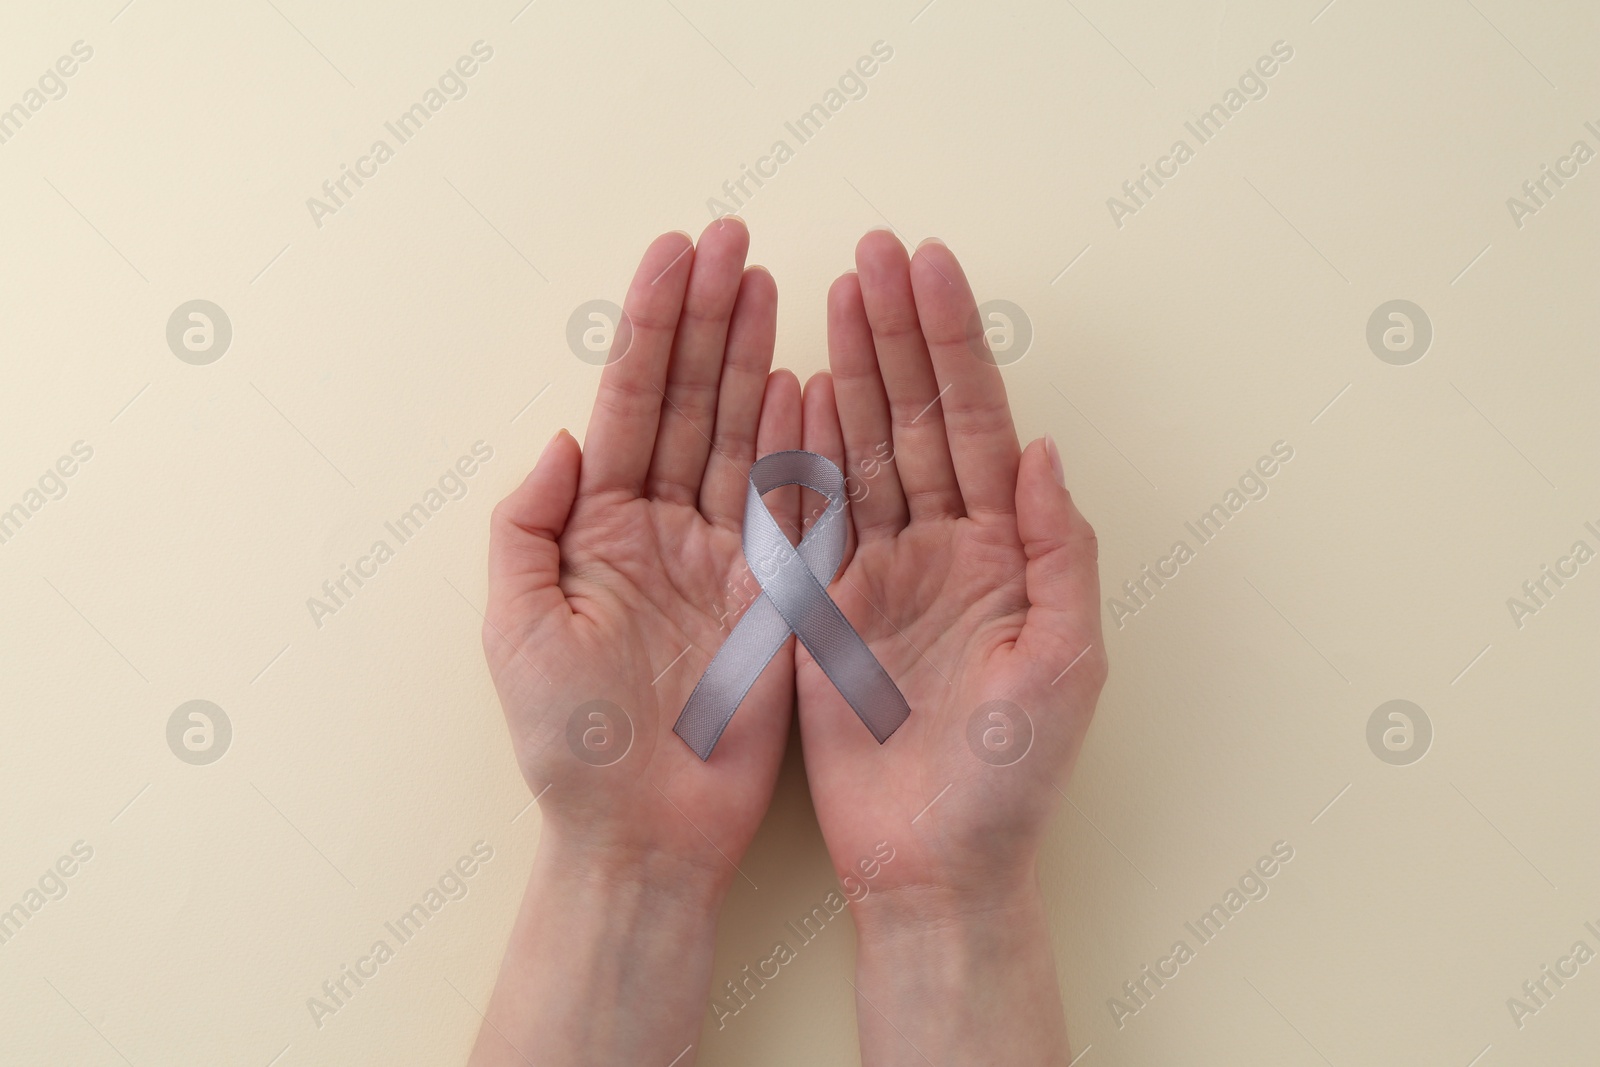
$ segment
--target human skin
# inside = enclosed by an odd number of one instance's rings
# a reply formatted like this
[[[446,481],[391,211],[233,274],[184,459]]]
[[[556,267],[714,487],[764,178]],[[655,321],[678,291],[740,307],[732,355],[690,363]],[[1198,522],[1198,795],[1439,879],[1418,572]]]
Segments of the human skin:
[[[1039,846],[1089,724],[1107,669],[1099,622],[1096,535],[1070,499],[1056,446],[1048,437],[1020,450],[999,368],[987,359],[972,291],[954,255],[939,241],[925,241],[910,258],[892,233],[874,230],[857,244],[857,270],[836,280],[827,299],[830,372],[813,376],[804,393],[804,447],[832,458],[853,475],[853,544],[830,593],[904,693],[913,713],[887,744],[878,745],[803,647],[796,653],[800,728],[813,804],[836,871],[843,879],[884,840],[896,853],[852,910],[858,934],[856,993],[863,1064],[1067,1064],[1069,1055],[1049,931],[1036,868]],[[891,443],[893,463],[873,462]]]
[[[1019,450],[998,369],[974,351],[975,306],[959,266],[943,245],[925,244],[912,259],[889,233],[869,233],[829,297],[830,374],[815,376],[804,391],[789,371],[769,372],[775,327],[776,287],[761,269],[742,270],[749,235],[732,218],[710,225],[693,248],[686,234],[663,234],[647,250],[626,300],[625,356],[604,369],[584,449],[563,430],[493,517],[484,646],[523,774],[542,809],[539,852],[472,1058],[472,1064],[693,1063],[706,1010],[717,912],[771,797],[796,691],[808,776],[830,856],[842,879],[886,842],[896,851],[852,909],[860,938],[856,983],[863,1063],[1066,1064],[1068,1048],[1034,859],[1058,788],[1065,784],[1106,672],[1098,625],[1094,537],[1062,485],[1060,458],[1047,440]],[[793,638],[764,672],[704,764],[670,730],[692,687],[744,607],[727,592],[748,578],[739,539],[749,466],[759,455],[804,444],[854,475],[847,559],[829,591],[910,701],[913,716],[881,747]],[[595,699],[625,708],[634,736],[622,759],[597,767],[569,739],[568,723]],[[1026,755],[1004,767],[968,745],[968,723],[991,700],[1015,704],[1002,732],[1032,723]],[[791,487],[764,497],[782,527],[800,537],[802,497]]]
[[[664,234],[649,246],[629,290],[613,354],[627,353],[604,368],[584,447],[564,431],[557,433],[524,483],[496,508],[492,521],[484,647],[521,770],[541,809],[541,836],[534,868],[471,1061],[473,1065],[628,1063],[689,1066],[708,1004],[716,914],[769,802],[790,726],[793,700],[792,637],[760,677],[705,764],[670,730],[699,675],[734,623],[739,605],[728,590],[746,575],[740,540],[749,465],[761,454],[800,445],[800,386],[789,371],[770,375],[777,291],[768,272],[743,268],[749,235],[737,218],[712,223],[693,247],[687,234]],[[617,715],[590,721],[581,706],[598,699],[625,709],[634,734],[625,756],[606,767],[585,762],[567,740],[572,715],[598,739],[622,727]],[[765,498],[782,526],[794,530],[798,519],[798,491],[788,487]]]

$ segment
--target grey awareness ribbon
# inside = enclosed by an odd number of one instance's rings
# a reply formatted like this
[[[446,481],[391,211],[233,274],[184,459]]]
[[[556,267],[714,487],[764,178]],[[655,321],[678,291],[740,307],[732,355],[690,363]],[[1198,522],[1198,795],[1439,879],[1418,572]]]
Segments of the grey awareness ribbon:
[[[702,760],[707,760],[739,705],[770,660],[793,632],[881,745],[909,716],[910,708],[901,692],[826,591],[843,559],[847,530],[844,520],[845,478],[840,468],[821,455],[799,449],[772,453],[755,462],[750,470],[742,539],[743,553],[763,590],[708,665],[673,729]],[[798,483],[827,497],[827,509],[794,547],[761,500],[773,489]]]

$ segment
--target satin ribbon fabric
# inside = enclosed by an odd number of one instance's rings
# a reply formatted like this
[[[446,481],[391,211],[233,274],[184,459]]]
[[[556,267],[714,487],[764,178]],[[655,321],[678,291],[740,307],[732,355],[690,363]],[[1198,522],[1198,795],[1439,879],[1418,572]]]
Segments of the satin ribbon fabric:
[[[745,557],[763,590],[722,645],[688,699],[673,729],[702,760],[707,760],[737,708],[768,662],[793,632],[881,745],[911,714],[906,699],[825,590],[841,564],[846,543],[845,478],[841,469],[823,456],[801,449],[772,453],[757,461],[750,470],[742,539]],[[827,507],[796,547],[791,544],[762,501],[764,493],[798,483],[827,497]]]

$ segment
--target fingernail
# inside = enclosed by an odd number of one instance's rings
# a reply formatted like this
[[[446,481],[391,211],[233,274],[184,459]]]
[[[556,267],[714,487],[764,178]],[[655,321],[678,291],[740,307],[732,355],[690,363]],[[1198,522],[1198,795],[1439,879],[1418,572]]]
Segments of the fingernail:
[[[1065,487],[1065,475],[1063,463],[1057,446],[1052,436],[1048,434],[1044,436],[1045,445],[1055,479],[1060,487]]]
[[[922,240],[917,247],[919,249],[927,245],[936,245],[942,247],[947,247],[944,241],[937,237],[931,236]]]
[[[568,431],[563,427],[556,432],[550,439],[542,451],[539,458],[542,461],[561,436]]]

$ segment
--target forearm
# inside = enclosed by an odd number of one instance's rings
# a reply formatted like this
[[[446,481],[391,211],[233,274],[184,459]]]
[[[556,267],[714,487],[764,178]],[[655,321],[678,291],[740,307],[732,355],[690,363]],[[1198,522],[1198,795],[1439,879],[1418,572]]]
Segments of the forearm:
[[[1035,878],[1030,872],[1013,886],[990,888],[980,897],[954,895],[937,889],[899,889],[865,898],[858,907],[857,1008],[863,1067],[922,1067],[981,1063],[1020,1067],[1065,1067],[1070,1058],[1044,903]]]
[[[470,1064],[474,1067],[567,1067],[571,1065],[637,1063],[690,1067],[696,1056],[682,1053],[697,1042],[709,990],[717,911],[726,892],[726,881],[683,861],[661,856],[598,855],[565,843],[549,832],[544,837]]]

